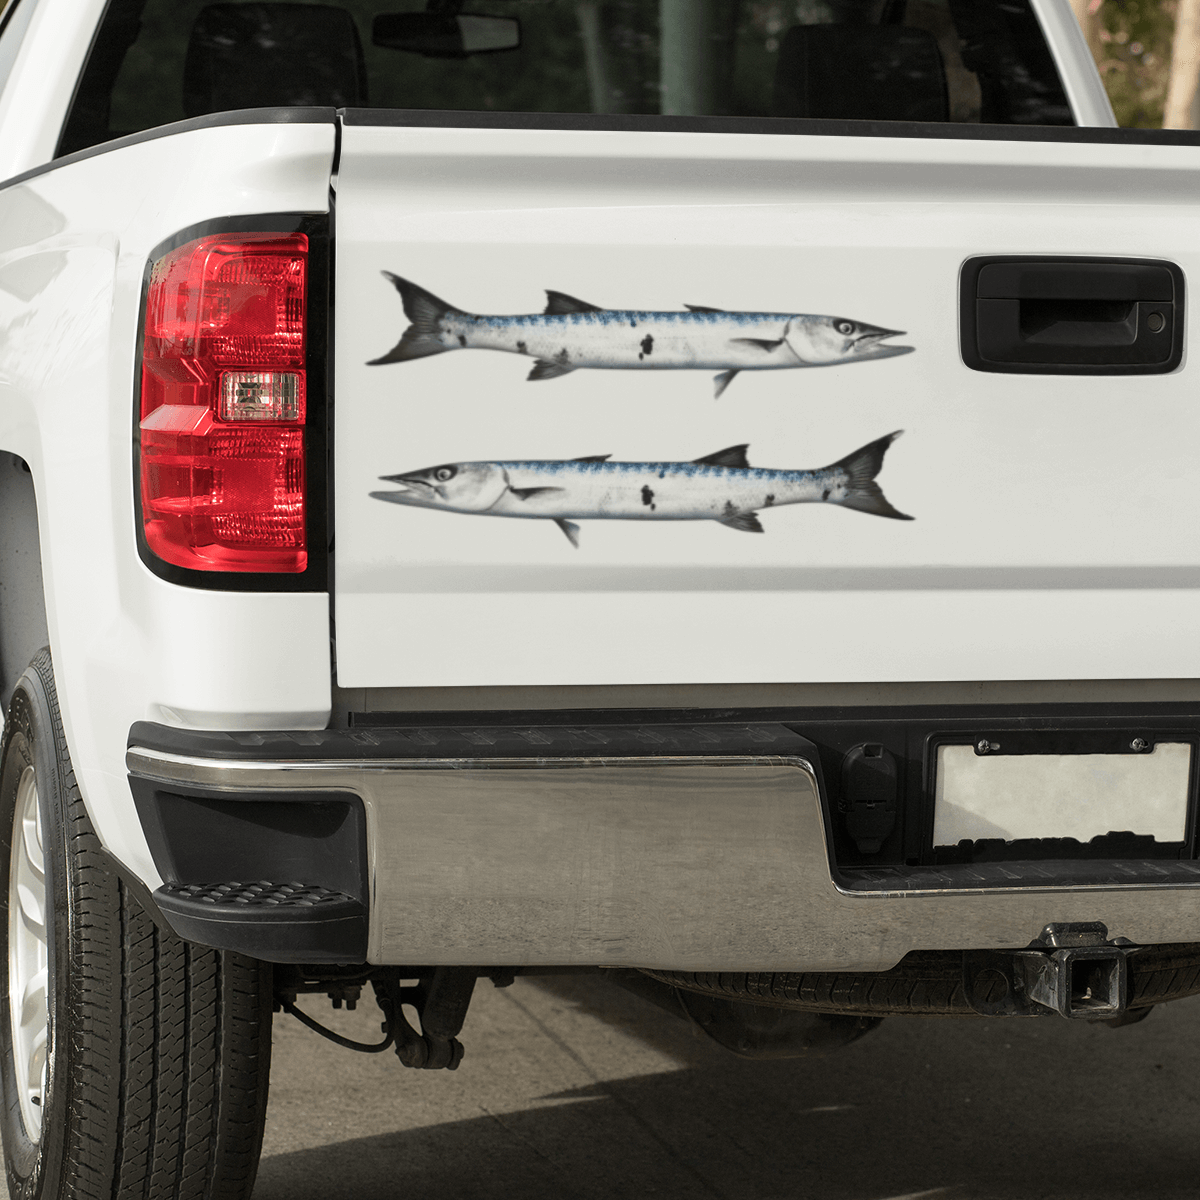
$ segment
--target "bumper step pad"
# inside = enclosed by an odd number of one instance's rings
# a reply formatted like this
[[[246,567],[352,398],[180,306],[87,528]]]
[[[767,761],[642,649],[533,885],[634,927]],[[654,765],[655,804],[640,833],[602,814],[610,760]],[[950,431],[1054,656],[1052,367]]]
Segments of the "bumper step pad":
[[[361,902],[339,891],[303,882],[232,881],[211,883],[167,884],[157,889],[153,896],[166,920],[180,937],[203,944],[215,945],[269,961],[292,962],[318,962],[340,960],[356,946],[362,947],[360,957],[365,956],[366,910]]]

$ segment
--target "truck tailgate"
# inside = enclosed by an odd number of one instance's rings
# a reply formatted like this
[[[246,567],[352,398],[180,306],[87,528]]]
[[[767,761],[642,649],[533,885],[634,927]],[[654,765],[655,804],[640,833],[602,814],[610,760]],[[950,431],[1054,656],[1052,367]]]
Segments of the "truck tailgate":
[[[393,113],[350,112],[343,130],[336,205],[335,560],[338,682],[344,687],[459,685],[1200,677],[1195,384],[1187,363],[1158,374],[1009,373],[971,369],[960,346],[960,273],[977,256],[1133,258],[1178,265],[1173,312],[1186,349],[1182,283],[1197,262],[1198,148],[1100,143],[1108,131],[1046,130],[957,138],[404,127]],[[815,333],[800,315],[905,333],[879,342],[914,352],[818,361]],[[650,331],[672,364],[621,358]],[[459,324],[421,309],[423,290],[462,318]],[[536,320],[554,289],[562,324]],[[780,369],[755,369],[750,354],[774,355]],[[717,399],[713,377],[740,368]],[[772,333],[759,315],[791,317]],[[603,352],[625,369],[596,369]],[[803,473],[843,463],[840,476]],[[610,454],[610,465],[568,462]],[[562,358],[545,349],[562,333]],[[525,315],[480,323],[472,315]]]

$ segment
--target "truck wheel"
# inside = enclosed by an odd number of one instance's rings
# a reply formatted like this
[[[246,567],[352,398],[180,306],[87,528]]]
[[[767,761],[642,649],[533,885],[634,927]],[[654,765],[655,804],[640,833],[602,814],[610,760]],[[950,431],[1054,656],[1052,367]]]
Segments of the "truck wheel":
[[[249,1198],[261,1148],[270,1058],[271,970],[267,964],[190,945],[158,926],[109,868],[76,786],[59,717],[50,656],[43,650],[18,682],[6,718],[0,764],[0,893],[4,903],[8,950],[0,959],[0,1114],[8,1189],[11,1200],[196,1200]]]

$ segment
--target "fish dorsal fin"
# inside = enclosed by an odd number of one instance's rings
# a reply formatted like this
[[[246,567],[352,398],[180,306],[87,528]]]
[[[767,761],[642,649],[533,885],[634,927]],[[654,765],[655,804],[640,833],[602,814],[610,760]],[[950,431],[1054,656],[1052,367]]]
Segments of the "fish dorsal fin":
[[[736,468],[750,468],[746,453],[749,444],[742,444],[727,448],[709,455],[692,460],[695,464],[709,465]]]
[[[611,454],[603,454],[605,455],[579,456],[570,461],[585,463],[595,463],[604,462],[611,458]]]
[[[543,315],[566,315],[574,313],[580,313],[603,312],[602,308],[560,292],[546,289],[547,304]]]
[[[685,304],[685,308],[694,313],[722,313],[727,311],[723,309],[709,306]]]

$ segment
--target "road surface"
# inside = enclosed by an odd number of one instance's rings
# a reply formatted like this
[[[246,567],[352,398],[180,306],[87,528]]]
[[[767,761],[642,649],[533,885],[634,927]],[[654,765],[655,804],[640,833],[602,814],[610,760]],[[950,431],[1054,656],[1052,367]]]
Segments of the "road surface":
[[[1113,1029],[1057,1019],[976,1021],[892,1018],[867,1037],[832,1057],[759,1063],[744,1061],[693,1034],[689,1026],[600,978],[521,979],[503,991],[481,980],[462,1035],[467,1054],[457,1073],[405,1071],[392,1054],[369,1056],[338,1049],[282,1014],[275,1017],[273,1088],[256,1200],[613,1200],[619,1198],[762,1200],[1196,1200],[1200,1186],[1200,997],[1161,1007],[1137,1026]],[[350,1036],[377,1041],[379,1019],[372,1000],[347,1014],[309,996],[302,1006]]]

